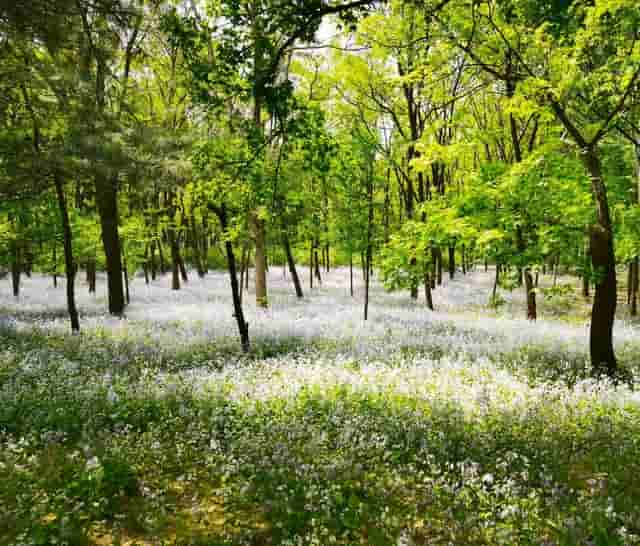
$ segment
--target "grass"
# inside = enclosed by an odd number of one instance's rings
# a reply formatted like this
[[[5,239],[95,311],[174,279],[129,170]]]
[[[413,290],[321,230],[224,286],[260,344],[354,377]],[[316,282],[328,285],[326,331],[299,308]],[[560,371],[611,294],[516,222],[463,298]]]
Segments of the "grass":
[[[640,397],[632,388],[589,378],[581,328],[546,320],[524,331],[523,322],[501,314],[489,319],[454,305],[448,313],[429,315],[419,306],[409,307],[378,290],[370,324],[360,327],[359,308],[329,285],[310,298],[306,308],[316,319],[306,319],[298,303],[283,301],[262,327],[254,315],[254,350],[248,357],[239,353],[236,340],[223,327],[208,339],[192,317],[166,321],[140,316],[118,323],[96,321],[79,336],[68,335],[51,319],[32,321],[20,318],[0,331],[0,545],[54,544],[317,545],[623,545],[640,543]],[[640,352],[635,330],[626,328],[619,336],[618,352],[633,375]],[[458,301],[452,284],[440,297]],[[339,310],[324,322],[325,308]],[[482,277],[469,279],[485,291]],[[339,288],[343,272],[333,274]]]

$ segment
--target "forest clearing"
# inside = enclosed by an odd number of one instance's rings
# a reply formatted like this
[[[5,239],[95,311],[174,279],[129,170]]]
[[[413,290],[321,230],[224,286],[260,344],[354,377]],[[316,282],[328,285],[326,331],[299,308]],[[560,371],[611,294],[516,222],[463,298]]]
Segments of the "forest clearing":
[[[441,545],[624,546],[640,543],[640,5],[636,0],[0,0],[0,545],[389,546]]]

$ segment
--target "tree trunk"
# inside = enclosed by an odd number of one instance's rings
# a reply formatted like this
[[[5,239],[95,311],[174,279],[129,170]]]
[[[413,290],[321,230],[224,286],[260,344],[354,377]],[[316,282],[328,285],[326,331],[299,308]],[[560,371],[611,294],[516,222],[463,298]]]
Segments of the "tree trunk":
[[[11,271],[12,285],[13,297],[19,297],[20,287],[20,279],[21,273],[20,256],[18,244],[14,241],[12,244],[13,250],[12,254]]]
[[[454,247],[453,245],[448,247],[448,258],[449,264],[448,262],[449,273],[450,279],[454,279],[456,266],[455,265],[455,245]]]
[[[354,295],[353,271],[353,254],[354,253],[350,252],[349,259],[350,279],[350,296],[353,297]]]
[[[96,292],[96,273],[97,265],[94,257],[88,260],[86,267],[86,273],[88,288],[90,294]]]
[[[125,291],[126,304],[128,305],[130,302],[129,279],[126,257],[124,249],[124,243],[123,245],[123,254],[122,258],[123,264],[123,272]]]
[[[54,173],[54,180],[63,231],[63,239],[65,266],[67,307],[71,325],[72,332],[79,332],[80,328],[78,314],[75,302],[75,295],[74,286],[76,271],[76,267],[73,256],[72,235],[65,195],[63,185],[58,172]]]
[[[297,271],[292,253],[289,239],[285,229],[283,230],[282,239],[284,250],[285,252],[289,270],[293,281],[296,294],[297,298],[303,298],[303,293],[299,277]]]
[[[180,290],[180,279],[179,252],[177,238],[173,227],[169,227],[168,232],[169,241],[171,253],[172,263],[172,284],[171,286],[172,290]]]
[[[53,254],[52,258],[53,264],[53,282],[54,288],[57,288],[57,242],[54,238],[53,247]]]
[[[266,271],[267,270],[266,255],[266,238],[265,221],[254,215],[253,221],[255,238],[255,279],[256,303],[259,307],[268,308]]]
[[[527,319],[533,321],[537,320],[537,316],[536,297],[535,288],[533,280],[533,277],[529,268],[525,268],[524,273],[524,283],[526,292],[527,308]]]
[[[461,250],[461,259],[462,269],[463,275],[466,275],[467,271],[466,257],[465,252],[465,245],[462,245]]]
[[[633,316],[637,316],[638,312],[638,291],[640,280],[640,261],[638,257],[636,257],[633,262],[633,273],[634,271],[632,282],[631,302],[630,315]]]
[[[613,329],[617,300],[617,286],[612,224],[611,222],[605,185],[602,178],[600,158],[596,149],[591,148],[584,151],[582,158],[591,179],[591,184],[597,211],[597,221],[590,230],[592,266],[597,277],[592,313],[590,336],[590,344],[591,362],[595,372],[605,371],[609,376],[613,377],[618,369],[613,346]]]
[[[364,316],[365,322],[368,318],[369,295],[372,260],[373,232],[373,222],[374,218],[373,201],[373,168],[370,164],[370,171],[367,178],[368,194],[368,211],[367,234],[366,259],[365,268],[366,268],[365,283],[365,293]]]
[[[168,271],[167,262],[164,253],[161,238],[162,234],[159,235],[157,239],[157,245],[160,263],[160,271],[163,275],[164,274]]]
[[[183,282],[188,282],[188,276],[187,271],[183,257],[180,251],[179,240],[178,242],[177,250],[178,252],[178,263],[180,272]]]
[[[591,253],[589,243],[588,237],[585,243],[583,268],[582,283],[582,293],[583,297],[588,298],[590,294],[589,291],[590,287],[591,267]]]
[[[432,311],[434,310],[432,295],[432,285],[429,273],[425,271],[424,277],[424,281],[425,297],[427,308]]]
[[[118,230],[117,183],[117,177],[109,178],[101,174],[95,177],[96,191],[96,201],[100,219],[102,234],[102,238],[106,260],[108,292],[108,302],[109,312],[114,315],[122,315],[125,307],[125,300],[122,273],[121,252]]]
[[[314,273],[313,269],[314,259],[314,245],[312,240],[310,243],[309,264],[309,282],[310,290],[313,289],[313,279]]]
[[[244,318],[237,275],[236,262],[232,243],[227,236],[225,239],[225,245],[227,262],[231,285],[234,314],[237,323],[243,352],[248,353],[250,350],[250,342],[248,330],[248,324]],[[216,209],[223,231],[227,231],[228,226],[225,206]]]
[[[323,283],[322,282],[320,269],[320,265],[318,253],[318,247],[317,243],[314,247],[314,266],[315,276],[318,281],[319,284]]]
[[[155,258],[156,242],[155,237],[150,244],[150,260],[151,278],[154,282],[156,280],[157,270],[157,266]]]

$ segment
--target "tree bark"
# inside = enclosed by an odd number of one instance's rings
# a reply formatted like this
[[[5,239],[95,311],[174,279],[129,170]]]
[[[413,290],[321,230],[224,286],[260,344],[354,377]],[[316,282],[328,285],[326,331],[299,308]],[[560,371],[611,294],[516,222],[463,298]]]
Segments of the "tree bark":
[[[290,242],[286,230],[283,229],[282,239],[284,250],[285,252],[289,270],[291,274],[297,298],[301,299],[304,297],[300,281],[291,249]]]
[[[638,291],[640,279],[640,261],[638,257],[636,257],[633,262],[633,274],[632,285],[630,315],[633,316],[637,316],[638,312]]]
[[[350,283],[350,296],[353,297],[354,295],[353,271],[353,253],[351,252],[350,251],[349,260]]]
[[[590,349],[592,366],[596,372],[605,372],[612,377],[617,373],[617,363],[613,347],[613,329],[617,300],[617,286],[612,226],[608,204],[606,189],[602,177],[601,164],[597,149],[589,148],[580,154],[591,180],[591,184],[597,211],[597,221],[590,229],[591,251],[591,258],[596,278],[590,335]]]
[[[175,233],[175,229],[173,227],[169,227],[168,232],[169,241],[171,253],[172,263],[172,282],[171,286],[172,290],[179,290],[181,285],[180,280],[179,252],[176,234]]]
[[[266,257],[266,242],[265,221],[254,215],[253,223],[255,238],[255,279],[256,303],[259,307],[268,308],[266,272],[267,268]]]
[[[424,281],[425,297],[427,308],[432,311],[434,310],[432,295],[432,285],[429,273],[426,270],[424,276]]]
[[[455,247],[456,246],[452,245],[448,247],[448,266],[450,279],[454,279],[456,266],[455,263]]]
[[[65,195],[62,181],[58,172],[54,172],[54,181],[61,220],[63,232],[63,239],[65,266],[67,307],[71,325],[72,332],[79,332],[80,328],[78,314],[75,302],[75,295],[74,286],[76,271],[76,267],[73,256],[72,235]]]
[[[227,238],[225,238],[225,246],[228,269],[231,284],[234,315],[237,323],[243,352],[248,353],[250,350],[250,342],[248,330],[248,324],[244,318],[237,275],[236,261],[232,242]],[[227,213],[225,206],[214,209],[219,217],[223,232],[228,229]]]
[[[110,178],[100,174],[95,177],[96,191],[96,201],[101,223],[102,238],[106,261],[108,292],[108,302],[109,312],[114,315],[122,315],[125,307],[125,300],[122,273],[121,248],[118,230],[117,183],[117,177]]]
[[[20,254],[18,244],[14,241],[12,244],[12,257],[11,268],[12,288],[13,296],[17,298],[20,292],[20,279],[21,273]]]

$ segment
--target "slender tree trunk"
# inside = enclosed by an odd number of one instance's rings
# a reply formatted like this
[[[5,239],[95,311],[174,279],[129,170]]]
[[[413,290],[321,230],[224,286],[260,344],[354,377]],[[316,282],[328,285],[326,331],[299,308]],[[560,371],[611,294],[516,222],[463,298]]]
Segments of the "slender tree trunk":
[[[240,278],[239,297],[241,303],[242,301],[245,275],[248,275],[247,267],[247,263],[248,259],[247,254],[248,251],[246,247],[243,247],[241,258],[241,267]]]
[[[122,245],[122,249],[123,255],[122,254],[123,272],[125,292],[126,304],[128,305],[130,302],[129,280],[126,255],[124,248],[124,241]]]
[[[289,269],[293,282],[297,298],[303,298],[303,293],[300,281],[291,249],[290,242],[286,230],[283,229],[282,240],[285,253]]]
[[[638,312],[638,291],[640,280],[640,261],[638,257],[636,257],[633,262],[633,272],[631,300],[631,305],[630,312],[631,316],[637,316]]]
[[[434,310],[432,295],[432,285],[429,273],[425,270],[424,277],[424,281],[425,297],[427,308],[432,311]]]
[[[180,254],[180,250],[179,241],[178,244],[178,263],[180,271],[180,272],[183,282],[188,282],[188,276],[187,271],[183,257],[181,253]]]
[[[144,262],[143,269],[145,280],[145,284],[148,285],[150,281],[149,276],[149,244],[147,243],[145,247],[145,257]]]
[[[318,281],[319,286],[322,282],[320,269],[320,265],[318,253],[318,247],[317,243],[314,247],[314,266],[315,276]]]
[[[244,318],[238,282],[235,256],[232,243],[228,238],[225,238],[225,246],[227,262],[232,292],[232,296],[234,311],[234,316],[237,323],[243,352],[248,353],[250,350],[250,342],[248,328],[248,324]],[[223,206],[215,210],[217,211],[223,231],[227,231],[228,227],[226,208]]]
[[[247,254],[245,264],[245,292],[247,292],[248,294],[249,288],[249,265],[251,262],[251,248],[247,249]]]
[[[412,278],[411,282],[410,291],[410,297],[413,299],[417,300],[418,298],[418,287],[419,289],[418,283]],[[417,268],[417,259],[413,257],[410,261],[410,265],[411,269],[413,269]]]
[[[466,257],[465,252],[465,245],[461,245],[461,259],[462,269],[463,275],[466,275],[467,271]]]
[[[631,302],[630,314],[635,317],[638,313],[638,293],[640,286],[640,260],[638,256],[636,256],[633,261],[633,265],[634,273],[632,285]],[[635,148],[637,174],[636,176],[635,197],[636,202],[640,204],[640,138],[635,143],[634,150]]]
[[[374,212],[373,207],[373,167],[370,165],[370,171],[367,178],[368,194],[368,211],[367,234],[366,259],[365,293],[364,314],[364,321],[368,319],[370,280],[372,264],[373,231]]]
[[[18,244],[14,241],[12,244],[12,258],[11,267],[12,289],[14,297],[19,297],[20,289],[20,278],[21,274],[20,255]]]
[[[497,295],[497,289],[499,284],[500,272],[500,265],[496,260],[494,283],[492,289],[492,294],[491,299],[493,303],[495,303]]]
[[[259,307],[268,308],[266,270],[267,272],[266,251],[266,233],[264,220],[254,216],[253,221],[255,240],[255,279],[256,303]]]
[[[349,259],[350,279],[350,296],[353,297],[354,295],[353,271],[353,254],[354,253],[350,252]]]
[[[151,278],[154,282],[156,280],[157,272],[157,266],[155,257],[156,243],[157,245],[155,238],[151,240],[150,247],[150,260]]]
[[[456,266],[455,263],[455,247],[456,246],[452,245],[448,247],[448,262],[449,273],[450,279],[454,279]]]
[[[168,231],[169,242],[170,246],[172,262],[172,284],[171,286],[172,290],[180,290],[180,277],[179,254],[177,239],[174,228],[170,227]]]
[[[53,254],[52,258],[53,262],[53,282],[54,288],[57,288],[57,242],[54,238],[53,249]]]
[[[75,293],[74,286],[76,271],[76,267],[73,256],[72,235],[65,195],[63,185],[59,173],[54,172],[54,180],[63,231],[63,238],[66,280],[66,289],[67,305],[71,326],[72,332],[79,332],[80,328],[78,314],[75,302]]]
[[[314,245],[313,241],[310,242],[309,265],[309,280],[310,290],[313,289],[314,266]]]

